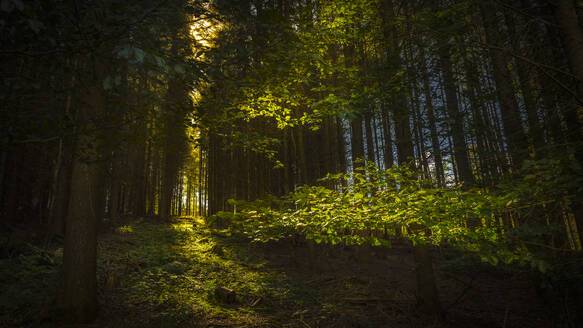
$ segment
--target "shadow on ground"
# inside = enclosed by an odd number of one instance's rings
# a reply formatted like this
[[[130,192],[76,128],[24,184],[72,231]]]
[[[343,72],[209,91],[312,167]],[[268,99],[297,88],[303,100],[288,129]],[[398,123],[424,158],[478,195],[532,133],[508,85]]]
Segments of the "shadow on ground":
[[[302,240],[287,240],[256,245],[241,236],[231,236],[227,230],[217,230],[207,227],[202,220],[182,218],[168,223],[144,218],[130,221],[101,236],[99,242],[98,276],[101,308],[99,319],[89,327],[308,327],[545,327],[550,325],[528,281],[520,272],[512,274],[467,261],[446,261],[452,251],[435,252],[438,281],[442,302],[447,312],[447,322],[439,324],[429,322],[416,312],[414,263],[407,244],[395,243],[392,248],[349,247],[314,245]],[[44,311],[40,304],[24,311],[22,306],[14,309],[2,323],[7,327],[59,327],[48,314],[34,315]],[[237,296],[227,300],[216,293],[217,287],[232,290]],[[26,313],[17,319],[10,320],[17,313]]]
[[[120,325],[111,318],[117,318],[127,327],[391,327],[424,327],[433,325],[416,312],[415,297],[414,265],[408,245],[396,243],[392,249],[314,245],[302,240],[287,240],[265,244],[251,244],[245,238],[229,235],[229,231],[209,229],[201,220],[181,219],[170,224],[136,221],[103,238],[101,244],[100,280],[102,285],[104,310],[101,325],[115,327]],[[477,262],[471,268],[466,262],[454,262],[438,271],[439,288],[449,320],[440,326],[491,327],[528,327],[546,326],[544,315],[528,282],[519,275],[495,272]],[[236,292],[236,300],[229,303],[214,294],[217,287],[224,287]],[[442,263],[444,254],[435,253],[436,263]]]

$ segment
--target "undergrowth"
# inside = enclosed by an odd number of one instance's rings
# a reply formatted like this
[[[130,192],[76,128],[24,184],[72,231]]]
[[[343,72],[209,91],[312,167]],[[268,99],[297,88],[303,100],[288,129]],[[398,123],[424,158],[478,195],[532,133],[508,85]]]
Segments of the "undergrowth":
[[[273,304],[283,305],[294,301],[289,292],[301,289],[287,284],[285,277],[267,269],[263,261],[246,253],[243,248],[234,247],[237,242],[236,238],[217,237],[201,221],[181,219],[169,224],[142,223],[118,228],[117,232],[100,241],[99,277],[104,291],[104,304],[120,304],[107,310],[118,312],[118,318],[133,318],[131,322],[123,322],[127,326],[146,326],[173,327],[181,325],[206,325],[205,321],[226,322],[235,325],[259,325],[266,320],[256,314],[257,310]],[[217,287],[229,288],[237,294],[234,304],[228,304],[214,295]]]
[[[422,321],[415,311],[414,289],[412,285],[413,263],[405,245],[396,245],[392,248],[341,247],[337,245],[317,245],[311,248],[304,244],[296,245],[290,240],[255,244],[228,229],[212,229],[199,219],[176,219],[170,222],[136,219],[118,227],[99,237],[98,277],[100,305],[100,316],[92,327],[304,327],[377,327],[389,323],[393,327],[415,327]],[[3,249],[13,249],[10,256],[3,256],[0,262],[1,285],[0,304],[0,327],[62,327],[52,311],[57,290],[58,271],[62,262],[62,249],[57,244],[47,251],[25,243],[8,247],[3,239]],[[464,306],[459,313],[484,306],[478,303],[466,303],[469,296],[459,299],[457,295],[464,295],[457,284],[443,280],[441,290],[451,290],[444,303]],[[217,286],[234,291],[236,299],[228,301],[215,295]],[[470,326],[488,327],[493,324],[492,318],[473,317]],[[470,323],[452,309],[451,327]],[[455,268],[452,275],[460,275],[460,268]],[[499,317],[504,315],[503,307],[497,312]]]

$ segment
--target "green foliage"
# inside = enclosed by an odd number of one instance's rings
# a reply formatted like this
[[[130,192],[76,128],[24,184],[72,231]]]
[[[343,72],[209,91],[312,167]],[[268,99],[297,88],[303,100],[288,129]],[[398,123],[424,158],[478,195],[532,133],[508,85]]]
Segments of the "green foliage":
[[[234,24],[222,31],[215,48],[208,52],[208,62],[222,67],[219,72],[209,72],[210,79],[221,92],[217,93],[212,87],[200,93],[210,101],[198,104],[205,120],[212,120],[214,125],[243,120],[270,121],[281,130],[304,125],[316,131],[324,119],[336,115],[350,117],[369,110],[375,99],[386,96],[386,91],[379,88],[377,79],[369,74],[363,74],[361,67],[357,63],[367,60],[373,66],[373,60],[363,53],[354,53],[350,57],[342,53],[342,48],[359,42],[378,43],[381,19],[376,1],[332,1],[319,3],[315,8],[299,6],[286,15],[265,8],[261,15],[249,18],[244,12],[235,14],[230,20],[242,20],[243,24],[249,24],[251,20],[257,27],[254,33],[244,29],[237,30],[238,25]],[[375,71],[378,67],[372,66],[370,72]]]
[[[285,238],[299,234],[318,243],[369,244],[375,246],[390,246],[390,236],[401,235],[414,243],[449,244],[469,252],[476,252],[484,262],[529,265],[534,269],[544,272],[550,269],[548,252],[541,252],[541,247],[529,247],[535,244],[545,248],[548,237],[557,232],[557,227],[550,222],[542,225],[533,220],[519,224],[504,218],[521,211],[540,218],[544,212],[536,214],[531,213],[538,204],[565,203],[568,189],[580,185],[581,173],[575,168],[564,168],[559,161],[541,160],[526,163],[521,175],[493,190],[450,188],[434,188],[432,182],[418,178],[418,174],[404,167],[382,170],[372,165],[366,168],[357,168],[354,173],[330,175],[321,181],[327,186],[303,186],[280,200],[277,207],[247,205],[238,217],[243,232],[256,241],[263,242]]]
[[[125,225],[117,228],[117,231],[121,233],[132,233],[133,231],[133,229],[131,225]]]

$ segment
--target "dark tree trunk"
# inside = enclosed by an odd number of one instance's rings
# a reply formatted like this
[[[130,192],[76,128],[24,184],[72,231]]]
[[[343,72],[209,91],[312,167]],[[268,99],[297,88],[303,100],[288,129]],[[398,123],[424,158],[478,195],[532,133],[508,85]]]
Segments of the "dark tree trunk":
[[[97,246],[97,218],[94,206],[96,187],[100,178],[99,165],[93,162],[99,157],[92,146],[96,144],[95,136],[81,135],[77,142],[77,153],[73,163],[69,206],[67,214],[63,266],[64,287],[60,299],[59,305],[70,317],[73,322],[84,323],[92,322],[97,313],[97,293],[96,270]],[[93,114],[103,113],[104,103],[102,91],[99,87],[91,87],[86,98],[87,104],[81,104],[81,117],[88,122]]]
[[[423,83],[425,100],[425,104],[427,112],[427,116],[431,138],[432,152],[435,165],[435,173],[438,187],[443,187],[445,183],[442,153],[440,142],[437,130],[437,122],[434,110],[432,91],[429,81],[429,75],[430,73],[425,62],[428,60],[424,57],[422,65],[424,69],[423,76]]]
[[[367,151],[367,161],[374,163],[375,161],[375,150],[373,140],[373,128],[375,128],[371,119],[372,113],[367,113],[365,116],[366,139]]]
[[[521,115],[515,97],[515,92],[513,86],[511,73],[507,65],[510,61],[508,57],[499,48],[501,45],[498,28],[498,21],[493,3],[485,3],[480,5],[487,41],[490,47],[489,51],[492,62],[493,70],[493,77],[496,85],[496,89],[500,103],[500,109],[504,133],[514,169],[520,168],[522,161],[527,158],[528,144],[522,125]]]
[[[474,179],[471,166],[469,161],[464,131],[464,114],[460,111],[452,69],[449,50],[447,49],[448,45],[444,40],[441,40],[442,44],[439,45],[439,54],[443,76],[444,87],[446,99],[446,106],[452,123],[451,124],[454,154],[459,178],[466,188],[474,186]]]

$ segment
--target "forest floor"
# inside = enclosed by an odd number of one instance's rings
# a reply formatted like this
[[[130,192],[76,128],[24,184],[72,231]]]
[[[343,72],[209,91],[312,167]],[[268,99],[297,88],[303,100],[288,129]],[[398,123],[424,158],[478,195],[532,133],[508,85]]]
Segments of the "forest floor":
[[[231,236],[227,230],[212,229],[199,219],[175,219],[171,223],[142,218],[131,220],[99,237],[98,279],[101,309],[97,321],[86,327],[325,327],[549,327],[548,314],[535,291],[531,272],[509,268],[495,268],[468,258],[461,259],[451,250],[433,250],[440,299],[446,312],[446,322],[437,324],[430,321],[416,311],[414,262],[409,245],[396,243],[392,248],[347,247],[315,245],[287,240],[264,244],[254,244],[240,236]],[[46,250],[32,248],[31,252],[0,261],[0,289],[0,327],[62,327],[50,314],[51,302],[57,289],[55,283],[62,249]],[[235,293],[217,293],[217,288]]]

